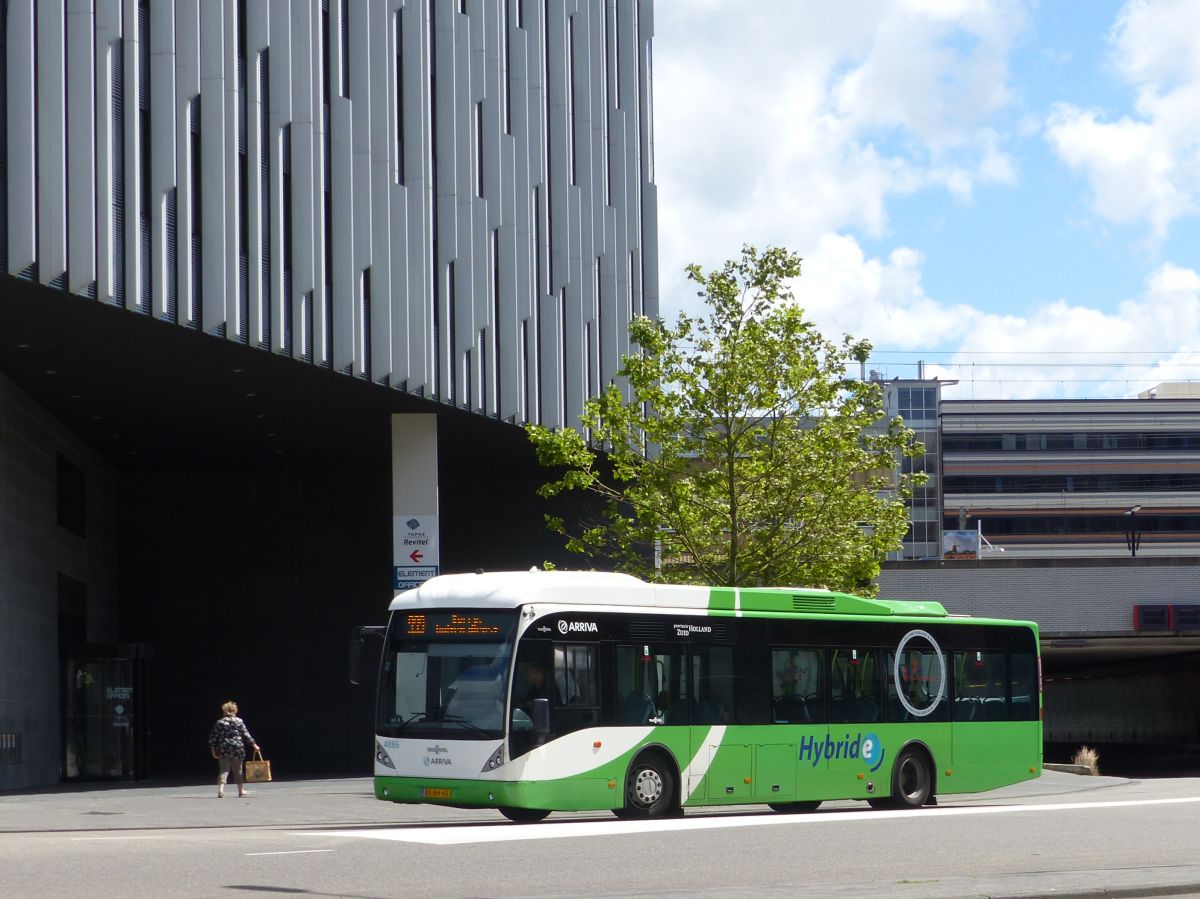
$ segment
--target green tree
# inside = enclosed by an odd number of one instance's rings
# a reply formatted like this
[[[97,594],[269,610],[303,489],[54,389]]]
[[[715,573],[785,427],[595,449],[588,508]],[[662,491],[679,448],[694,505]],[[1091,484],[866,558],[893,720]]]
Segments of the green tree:
[[[804,317],[787,284],[800,274],[800,258],[782,248],[746,247],[739,258],[706,275],[695,264],[686,270],[709,307],[706,319],[681,315],[674,326],[642,317],[630,323],[630,337],[638,352],[624,357],[618,380],[585,405],[581,431],[529,425],[527,430],[541,464],[556,472],[538,491],[546,499],[579,490],[600,498],[598,518],[569,525],[561,517],[546,516],[551,529],[567,537],[568,548],[602,564],[655,580],[737,586],[818,586],[869,593],[885,552],[898,547],[907,528],[906,498],[922,475],[895,476],[897,457],[920,455],[922,448],[899,419],[884,421],[881,385],[851,377],[870,352],[870,343],[845,336],[839,344],[826,339]]]

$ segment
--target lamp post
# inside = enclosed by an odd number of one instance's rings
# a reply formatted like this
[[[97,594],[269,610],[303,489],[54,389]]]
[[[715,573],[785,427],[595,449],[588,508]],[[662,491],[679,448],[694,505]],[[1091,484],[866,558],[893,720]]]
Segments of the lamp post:
[[[1135,505],[1123,513],[1127,518],[1127,522],[1126,541],[1132,557],[1136,557],[1137,550],[1140,546],[1141,534],[1136,525],[1136,515],[1141,509],[1141,505]]]

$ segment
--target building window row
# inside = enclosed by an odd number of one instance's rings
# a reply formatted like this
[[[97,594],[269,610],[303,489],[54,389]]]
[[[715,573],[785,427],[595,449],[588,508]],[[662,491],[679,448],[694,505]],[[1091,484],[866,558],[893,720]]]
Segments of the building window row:
[[[947,434],[943,436],[943,451],[947,453],[966,452],[1116,450],[1200,450],[1200,432],[1070,432],[1048,433]]]
[[[1038,536],[1078,537],[1123,535],[1128,531],[1129,519],[1124,514],[1102,513],[1070,515],[1007,515],[989,516],[983,520],[983,532],[993,542],[1011,537]],[[1136,519],[1137,530],[1144,534],[1172,535],[1180,538],[1200,539],[1200,514],[1170,514],[1140,512]],[[944,520],[943,527],[950,530],[957,528],[957,519],[948,515]]]
[[[971,494],[1082,493],[1193,491],[1200,490],[1200,471],[1190,473],[1029,475],[946,476],[944,480],[945,495]]]

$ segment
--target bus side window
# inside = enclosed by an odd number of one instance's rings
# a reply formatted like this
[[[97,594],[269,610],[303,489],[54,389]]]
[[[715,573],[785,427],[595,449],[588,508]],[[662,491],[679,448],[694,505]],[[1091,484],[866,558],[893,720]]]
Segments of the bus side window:
[[[834,723],[872,723],[882,720],[880,654],[876,649],[840,648],[832,651],[830,672],[832,705],[830,719]]]
[[[1032,652],[1013,651],[1011,658],[1012,701],[1011,712],[1011,720],[1037,720],[1040,714],[1037,675],[1037,665],[1036,658]]]
[[[691,708],[691,724],[725,724],[736,720],[734,681],[734,654],[731,646],[716,646],[694,645],[691,654],[691,676],[689,693],[694,699]]]
[[[774,723],[794,724],[825,723],[821,651],[816,649],[777,648],[772,650],[772,710]]]
[[[684,645],[664,643],[617,644],[616,651],[615,704],[617,725],[642,725],[650,723],[662,723],[669,717],[676,717],[686,709],[687,690],[683,672]]]
[[[1007,674],[1007,657],[1004,651],[978,649],[974,650],[956,651],[952,654],[954,670],[954,721],[1000,721],[1008,719],[1007,697],[1008,693]]]
[[[770,674],[770,652],[767,646],[754,643],[738,647],[734,652],[734,672],[735,709],[732,723],[743,724],[769,724],[772,720]]]

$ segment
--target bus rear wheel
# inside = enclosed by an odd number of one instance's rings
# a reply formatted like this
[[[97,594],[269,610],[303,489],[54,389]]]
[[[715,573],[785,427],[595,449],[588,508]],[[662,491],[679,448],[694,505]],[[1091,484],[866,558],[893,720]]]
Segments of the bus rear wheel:
[[[821,805],[821,801],[807,801],[783,803],[768,803],[768,807],[774,811],[780,813],[802,813],[815,811]]]
[[[901,808],[920,808],[929,801],[932,789],[932,779],[928,762],[923,753],[911,750],[905,750],[900,754],[893,768],[892,799],[895,806]]]
[[[515,807],[500,807],[499,810],[503,816],[516,823],[536,823],[542,821],[550,814],[549,810],[519,808]]]
[[[617,813],[620,818],[654,818],[667,816],[672,812],[675,799],[675,779],[670,765],[658,754],[650,753],[638,758],[630,768],[627,776],[625,790],[625,806]]]

